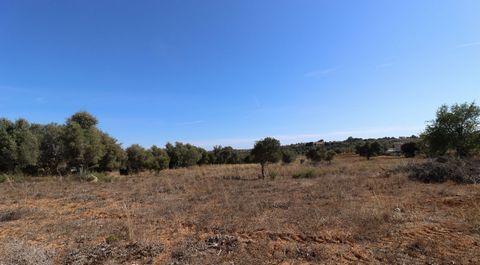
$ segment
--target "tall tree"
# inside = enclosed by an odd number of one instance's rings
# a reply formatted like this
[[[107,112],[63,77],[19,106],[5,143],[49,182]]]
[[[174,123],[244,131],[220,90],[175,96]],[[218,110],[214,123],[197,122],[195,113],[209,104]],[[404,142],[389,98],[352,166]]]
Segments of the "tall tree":
[[[125,152],[117,141],[117,140],[111,137],[105,133],[101,133],[101,143],[105,152],[99,161],[99,171],[111,171],[118,170],[122,165],[125,161],[127,157]]]
[[[40,149],[39,166],[43,169],[45,173],[50,174],[54,174],[59,173],[60,166],[64,161],[64,147],[63,143],[62,138],[64,131],[64,126],[55,124],[48,124],[39,128]]]
[[[104,154],[104,149],[101,143],[102,134],[96,127],[97,121],[95,117],[85,112],[74,113],[67,121],[64,132],[65,156],[69,166],[76,168],[81,173],[97,167],[100,160]]]
[[[13,136],[13,130],[14,126],[12,122],[6,119],[0,119],[0,172],[9,172],[13,171],[15,166],[15,162],[17,158],[17,148],[15,140]]]
[[[36,137],[30,129],[30,123],[24,119],[20,119],[15,122],[13,130],[13,136],[15,140],[16,146],[16,156],[15,165],[18,170],[23,171],[30,169],[37,166],[37,164],[40,152],[39,148],[39,144]]]

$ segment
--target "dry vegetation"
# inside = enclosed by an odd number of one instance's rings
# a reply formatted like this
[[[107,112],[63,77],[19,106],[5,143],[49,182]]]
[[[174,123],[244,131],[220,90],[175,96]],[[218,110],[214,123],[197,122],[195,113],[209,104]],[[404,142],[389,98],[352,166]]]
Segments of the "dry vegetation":
[[[43,178],[20,183],[7,182],[0,185],[0,264],[235,264],[480,264],[480,186],[454,183],[429,184],[408,180],[407,176],[388,170],[415,160],[390,157],[377,157],[370,161],[354,156],[341,156],[331,164],[307,165],[270,165],[269,172],[275,179],[257,180],[260,170],[259,165],[216,165],[163,171],[157,176],[147,174],[133,177],[114,177],[112,182],[87,183],[66,179]]]

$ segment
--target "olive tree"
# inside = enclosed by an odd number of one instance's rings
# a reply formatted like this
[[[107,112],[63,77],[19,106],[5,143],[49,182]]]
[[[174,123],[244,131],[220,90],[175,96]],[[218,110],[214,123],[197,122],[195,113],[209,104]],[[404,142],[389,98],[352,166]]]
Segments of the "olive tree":
[[[263,139],[256,142],[253,149],[251,150],[251,154],[254,162],[260,163],[261,167],[261,176],[263,180],[265,177],[265,173],[266,167],[268,163],[275,163],[279,161],[281,157],[281,149],[280,142],[276,139],[269,137]]]
[[[12,122],[6,119],[0,119],[0,172],[6,173],[14,170],[17,153],[16,149],[17,149],[16,143],[12,133],[14,126]]]
[[[443,105],[437,110],[436,118],[427,125],[422,137],[431,155],[443,155],[450,149],[454,150],[457,155],[461,157],[466,157],[472,155],[472,151],[480,147],[480,107],[473,103],[465,103],[461,104],[455,104],[451,106]]]
[[[39,128],[40,148],[39,167],[47,174],[52,174],[59,173],[60,167],[64,160],[64,144],[62,138],[64,131],[64,126],[56,124],[48,124]]]
[[[104,154],[104,149],[101,143],[102,139],[102,133],[97,128],[97,119],[91,115],[85,112],[78,112],[71,116],[67,121],[64,132],[65,157],[69,166],[77,169],[81,173],[97,167],[100,160]]]
[[[169,166],[170,159],[167,153],[162,149],[154,145],[147,151],[151,154],[148,160],[148,168],[157,172],[158,172],[164,169],[167,169]]]
[[[187,167],[195,165],[201,160],[202,154],[200,150],[196,147],[190,144],[184,144],[176,141],[175,146],[168,142],[166,145],[166,152],[170,158],[169,167],[172,168]]]
[[[372,143],[368,142],[364,142],[366,143],[358,145],[356,147],[356,153],[361,156],[363,156],[367,158],[367,160],[370,160],[371,157],[381,154],[382,150],[382,146],[376,141]]]
[[[141,146],[137,144],[134,144],[129,147],[126,150],[127,157],[127,161],[126,165],[129,172],[132,172],[137,173],[145,169],[147,164],[148,155],[147,150],[146,150]]]
[[[416,142],[409,142],[402,144],[400,148],[401,148],[401,152],[405,155],[404,156],[408,158],[415,157],[416,153],[419,149]]]

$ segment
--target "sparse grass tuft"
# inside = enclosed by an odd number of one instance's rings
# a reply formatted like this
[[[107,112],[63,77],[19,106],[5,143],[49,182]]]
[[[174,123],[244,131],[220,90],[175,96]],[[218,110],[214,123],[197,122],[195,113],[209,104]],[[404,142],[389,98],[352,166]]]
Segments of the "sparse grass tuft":
[[[296,172],[292,174],[292,178],[297,179],[305,178],[309,179],[319,177],[320,175],[320,174],[317,170],[313,169],[306,169],[304,170],[303,170]]]

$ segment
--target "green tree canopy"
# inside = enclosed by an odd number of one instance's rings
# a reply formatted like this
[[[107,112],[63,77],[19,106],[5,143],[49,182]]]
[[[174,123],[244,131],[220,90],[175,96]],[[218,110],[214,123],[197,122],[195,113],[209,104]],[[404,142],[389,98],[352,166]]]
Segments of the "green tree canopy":
[[[370,142],[366,142],[363,144],[357,145],[356,148],[356,153],[367,158],[368,161],[371,157],[381,154],[382,150],[382,146],[376,141],[375,141],[371,143]]]
[[[269,137],[262,139],[256,142],[253,149],[251,150],[251,154],[254,161],[261,164],[261,168],[262,178],[265,178],[265,168],[268,163],[275,163],[279,161],[281,157],[281,149],[280,142],[276,139]]]
[[[165,150],[162,149],[154,145],[147,151],[150,153],[149,164],[149,169],[153,170],[157,172],[158,172],[169,167],[170,158],[169,157]]]
[[[446,105],[441,106],[437,111],[435,120],[431,121],[427,126],[422,136],[426,144],[429,151],[432,155],[443,155],[450,149],[455,150],[456,154],[461,157],[470,156],[473,150],[479,148],[480,134],[479,130],[480,122],[480,107],[473,103],[465,103],[461,104],[455,104],[449,107]]]
[[[14,169],[17,157],[17,146],[13,134],[14,124],[10,121],[6,119],[0,119],[0,172],[12,172]]]
[[[281,150],[282,154],[282,162],[288,164],[294,162],[296,160],[297,154],[296,152],[289,148],[285,148]]]
[[[90,114],[84,112],[80,112],[75,114],[70,118],[67,121],[64,131],[64,137],[63,135],[65,150],[65,157],[69,166],[75,168],[81,172],[97,167],[100,160],[104,154],[104,147],[102,144],[102,133],[96,128],[97,120]]]
[[[416,142],[408,142],[401,145],[401,151],[404,155],[404,156],[408,158],[415,157],[416,153],[419,149]]]
[[[147,168],[148,154],[146,150],[141,146],[137,144],[134,144],[132,145],[126,149],[127,159],[127,169],[131,172],[137,173]]]
[[[172,168],[187,167],[195,165],[199,162],[202,157],[201,151],[196,147],[190,144],[184,144],[176,141],[175,146],[168,142],[166,145],[166,151],[170,159],[169,167]]]
[[[325,152],[324,147],[320,146],[316,146],[312,148],[311,148],[307,151],[306,156],[307,158],[314,162],[319,162],[325,158]]]

